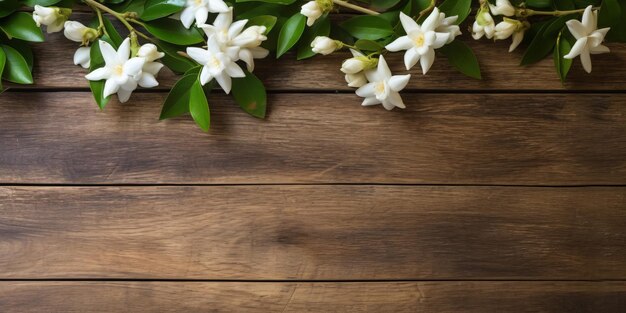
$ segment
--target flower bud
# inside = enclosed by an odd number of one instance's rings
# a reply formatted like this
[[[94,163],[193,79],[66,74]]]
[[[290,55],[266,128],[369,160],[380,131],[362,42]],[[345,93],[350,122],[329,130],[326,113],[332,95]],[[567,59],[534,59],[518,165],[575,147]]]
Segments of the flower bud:
[[[364,69],[365,65],[363,61],[358,58],[354,57],[356,58],[352,58],[345,60],[342,64],[341,70],[343,73],[350,74],[354,74],[360,72]]]
[[[487,8],[486,10],[483,6],[476,15],[476,19],[473,25],[472,30],[472,37],[477,40],[484,36],[490,39],[493,37],[495,29],[495,23]]]
[[[46,33],[52,33],[57,32],[63,29],[64,22],[66,21],[71,13],[71,9],[54,7],[46,7],[38,5],[35,5],[33,13],[33,19],[37,26],[41,27],[41,25],[47,26]]]
[[[501,21],[503,22],[498,23],[495,27],[495,32],[494,36],[496,40],[503,40],[509,38],[515,31],[517,27],[515,23],[510,22],[506,20]]]
[[[345,79],[348,84],[349,87],[357,88],[362,86],[368,83],[366,76],[363,72],[358,72],[360,73],[352,74],[347,74],[345,75]]]
[[[235,46],[239,46],[242,48],[252,48],[260,46],[263,41],[267,40],[267,38],[264,34],[266,31],[266,26],[260,26],[254,25],[245,29],[242,33],[237,36],[232,40],[231,44]]]
[[[144,58],[147,62],[152,62],[160,58],[164,57],[165,54],[163,52],[159,52],[157,48],[154,44],[148,43],[143,45],[139,48],[139,49],[136,56]]]
[[[64,36],[70,40],[77,42],[81,42],[84,46],[91,42],[98,38],[98,31],[95,29],[87,27],[81,23],[76,21],[67,21],[64,25],[65,29],[64,30]]]
[[[307,17],[307,24],[308,26],[312,26],[319,17],[321,17],[324,11],[318,3],[317,1],[310,1],[303,5],[302,5],[300,13],[305,16]]]
[[[489,6],[493,15],[498,15],[511,16],[515,15],[515,9],[509,1],[510,0],[496,0],[496,5],[489,4]]]
[[[340,47],[336,41],[328,37],[322,36],[318,36],[311,42],[312,51],[320,54],[327,55],[331,53],[340,48]]]
[[[79,65],[84,68],[89,68],[90,64],[90,47],[80,47],[75,52],[73,60],[75,65]]]

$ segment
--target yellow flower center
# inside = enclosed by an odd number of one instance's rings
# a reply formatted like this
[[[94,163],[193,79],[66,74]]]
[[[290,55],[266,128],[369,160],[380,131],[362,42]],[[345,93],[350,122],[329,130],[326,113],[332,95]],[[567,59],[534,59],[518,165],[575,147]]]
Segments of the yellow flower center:
[[[203,4],[203,0],[196,0],[194,1],[197,6],[199,6]]]
[[[115,65],[114,71],[116,75],[121,76],[123,73],[123,66],[121,65],[117,65],[116,67]]]
[[[377,82],[375,86],[375,92],[376,94],[380,94],[384,93],[385,89],[385,87],[384,82]]]
[[[216,67],[217,68],[221,67],[222,63],[219,59],[213,56],[212,56],[209,61],[209,63],[212,67]]]
[[[421,34],[416,38],[415,37],[414,42],[417,47],[419,47],[423,46],[424,42],[424,36],[425,35]]]

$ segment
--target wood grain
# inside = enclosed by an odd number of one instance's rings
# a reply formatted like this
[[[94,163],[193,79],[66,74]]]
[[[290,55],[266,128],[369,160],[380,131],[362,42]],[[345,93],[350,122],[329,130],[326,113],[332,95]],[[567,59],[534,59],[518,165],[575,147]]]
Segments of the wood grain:
[[[626,305],[626,283],[622,282],[401,282],[367,283],[293,283],[189,282],[183,283],[161,282],[0,282],[0,306],[9,312],[19,313],[34,312],[61,312],[65,313],[104,312],[243,312],[377,312],[429,312],[480,313],[487,312],[533,313],[542,312],[621,312]]]
[[[449,65],[444,56],[440,55],[426,76],[422,76],[418,66],[411,72],[414,76],[408,87],[409,90],[559,90],[567,89],[578,90],[626,90],[626,44],[610,44],[611,53],[593,56],[593,74],[588,74],[583,71],[579,60],[575,60],[574,65],[564,87],[560,82],[551,57],[531,66],[520,67],[519,63],[523,54],[523,47],[513,53],[507,54],[509,41],[503,41],[494,43],[487,40],[475,41],[466,35],[463,39],[474,51],[481,63],[483,81],[469,78],[459,73]],[[295,61],[295,54],[289,54],[279,60],[275,60],[273,56],[256,61],[257,67],[255,72],[264,82],[267,88],[273,90],[349,90],[339,69],[343,60],[349,57],[349,53],[337,53],[329,56],[317,57],[313,60]],[[34,74],[37,88],[89,88],[85,78],[86,70],[73,64],[73,53],[78,47],[78,43],[69,41],[60,33],[47,35],[47,43],[34,45],[37,58]],[[403,53],[392,53],[386,57],[394,73],[404,73]],[[159,79],[162,88],[169,89],[178,78],[168,70],[164,70]],[[88,22],[88,16],[84,13],[77,13],[71,18]],[[13,85],[14,88],[34,87]]]
[[[0,279],[81,278],[124,278],[308,280],[469,279],[553,279],[583,280],[626,279],[626,188],[612,187],[596,188],[347,186],[95,187],[1,187],[0,193]]]
[[[162,93],[136,93],[132,102],[122,105],[111,102],[104,112],[99,112],[89,93],[75,92],[3,93],[0,111],[0,183],[144,184],[165,183],[253,184],[264,183],[360,183],[550,185],[626,184],[626,105],[626,94],[405,94],[407,109],[388,112],[381,107],[362,108],[356,95],[298,94],[277,94],[270,97],[271,108],[267,120],[252,119],[238,108],[230,98],[217,94],[210,97],[213,124],[210,134],[201,133],[189,116],[168,121],[158,121]]]

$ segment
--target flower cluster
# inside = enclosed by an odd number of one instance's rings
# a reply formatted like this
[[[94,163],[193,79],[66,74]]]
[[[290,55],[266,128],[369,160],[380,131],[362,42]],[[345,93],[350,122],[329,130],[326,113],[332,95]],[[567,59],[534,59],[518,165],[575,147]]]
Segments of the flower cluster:
[[[206,49],[195,47],[190,47],[186,50],[188,55],[194,60],[203,66],[200,75],[200,81],[203,86],[214,78],[226,93],[230,93],[232,82],[231,78],[238,78],[245,77],[245,74],[236,61],[241,60],[246,63],[248,72],[254,71],[254,58],[264,58],[270,53],[267,49],[260,47],[261,43],[268,38],[264,35],[267,27],[255,25],[245,28],[248,20],[240,20],[233,23],[233,10],[232,7],[225,12],[218,14],[212,26],[205,24],[200,26],[204,31],[208,39]]]
[[[125,102],[138,87],[149,88],[158,86],[157,76],[164,66],[180,76],[163,104],[161,118],[168,118],[189,112],[196,123],[205,131],[209,126],[209,110],[206,95],[215,82],[226,94],[230,94],[243,110],[255,117],[265,117],[266,92],[261,80],[254,75],[255,63],[274,52],[277,58],[295,55],[300,61],[318,54],[327,55],[347,50],[350,54],[341,64],[340,70],[346,82],[362,100],[364,106],[381,104],[387,110],[406,107],[399,92],[406,87],[418,67],[422,75],[428,74],[436,60],[443,55],[455,69],[470,77],[481,79],[479,63],[471,48],[460,39],[462,24],[469,16],[471,26],[466,28],[474,39],[511,40],[509,52],[519,49],[523,42],[529,42],[521,61],[522,66],[537,62],[552,54],[559,79],[565,80],[574,58],[580,57],[583,70],[592,71],[591,54],[609,53],[604,39],[626,42],[626,10],[618,10],[615,0],[540,1],[480,0],[445,0],[439,7],[437,0],[359,1],[333,0],[263,1],[226,2],[222,0],[151,0],[139,9],[128,0],[116,0],[117,5],[111,5],[109,0],[82,0],[94,13],[93,23],[87,25],[69,18],[73,10],[61,3],[48,7],[34,4],[31,25],[12,34],[13,27],[2,27],[8,18],[0,17],[0,26],[9,38],[23,39],[26,33],[34,41],[44,41],[42,26],[48,34],[63,31],[64,37],[78,44],[72,62],[90,71],[86,76],[98,105],[102,108],[112,94],[116,94],[120,102]],[[403,66],[394,66],[392,57],[392,53],[401,53]],[[359,13],[332,19],[329,14],[346,11]],[[28,75],[31,67],[17,61],[11,68],[21,66]],[[127,35],[122,35],[112,22],[117,22],[127,30]],[[32,83],[32,77],[24,76],[18,83]],[[390,69],[407,72],[394,75]],[[599,15],[599,10],[613,10]],[[26,14],[15,9],[16,14]]]

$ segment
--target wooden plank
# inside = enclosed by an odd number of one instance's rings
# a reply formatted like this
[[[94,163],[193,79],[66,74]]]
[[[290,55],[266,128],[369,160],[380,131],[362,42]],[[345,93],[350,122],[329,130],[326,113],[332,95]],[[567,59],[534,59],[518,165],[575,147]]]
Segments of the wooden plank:
[[[388,112],[380,107],[362,108],[356,95],[296,94],[276,94],[269,97],[271,107],[267,121],[251,118],[238,108],[230,98],[217,94],[211,96],[212,126],[210,134],[202,133],[189,117],[158,122],[162,93],[137,93],[133,102],[123,105],[112,103],[100,113],[87,92],[56,92],[52,93],[4,93],[0,107],[0,183],[211,183],[376,183],[550,185],[626,184],[626,110],[624,94],[404,94],[408,109]]]
[[[97,278],[324,280],[399,279],[406,280],[461,279],[550,279],[564,280],[626,279],[626,188],[614,187],[551,188],[485,187],[338,186],[93,187],[1,187],[0,195],[0,279]]]
[[[65,313],[84,312],[249,312],[433,312],[512,312],[621,312],[626,305],[626,283],[622,282],[392,282],[370,283],[255,283],[233,282],[187,282],[183,283],[163,282],[0,282],[0,306],[8,312],[22,313],[31,312],[61,312]]]
[[[555,71],[552,58],[549,57],[535,65],[524,67],[518,66],[524,49],[508,54],[509,41],[493,43],[487,40],[475,41],[468,36],[464,40],[475,52],[481,64],[484,80],[478,80],[465,77],[450,66],[445,58],[440,55],[426,77],[422,76],[419,66],[411,72],[414,76],[408,88],[414,90],[560,90],[564,89],[579,90],[626,90],[626,44],[610,44],[612,53],[593,57],[593,74],[588,74],[583,71],[579,61],[575,61],[567,83],[563,87]],[[288,55],[276,61],[273,56],[257,62],[256,74],[262,78],[268,88],[274,90],[351,90],[346,84],[342,74],[339,70],[342,60],[349,56],[346,52],[304,61],[295,61],[295,55]],[[37,88],[88,88],[87,81],[83,78],[87,71],[78,66],[73,65],[73,54],[79,44],[68,40],[59,33],[48,36],[48,42],[35,45],[35,55],[38,56],[34,74]],[[405,73],[402,53],[393,53],[388,56],[388,61],[394,72]],[[177,77],[165,69],[159,80],[163,88],[171,88]],[[78,13],[72,18],[84,21],[88,20],[86,13]],[[13,86],[19,88],[24,86]]]

